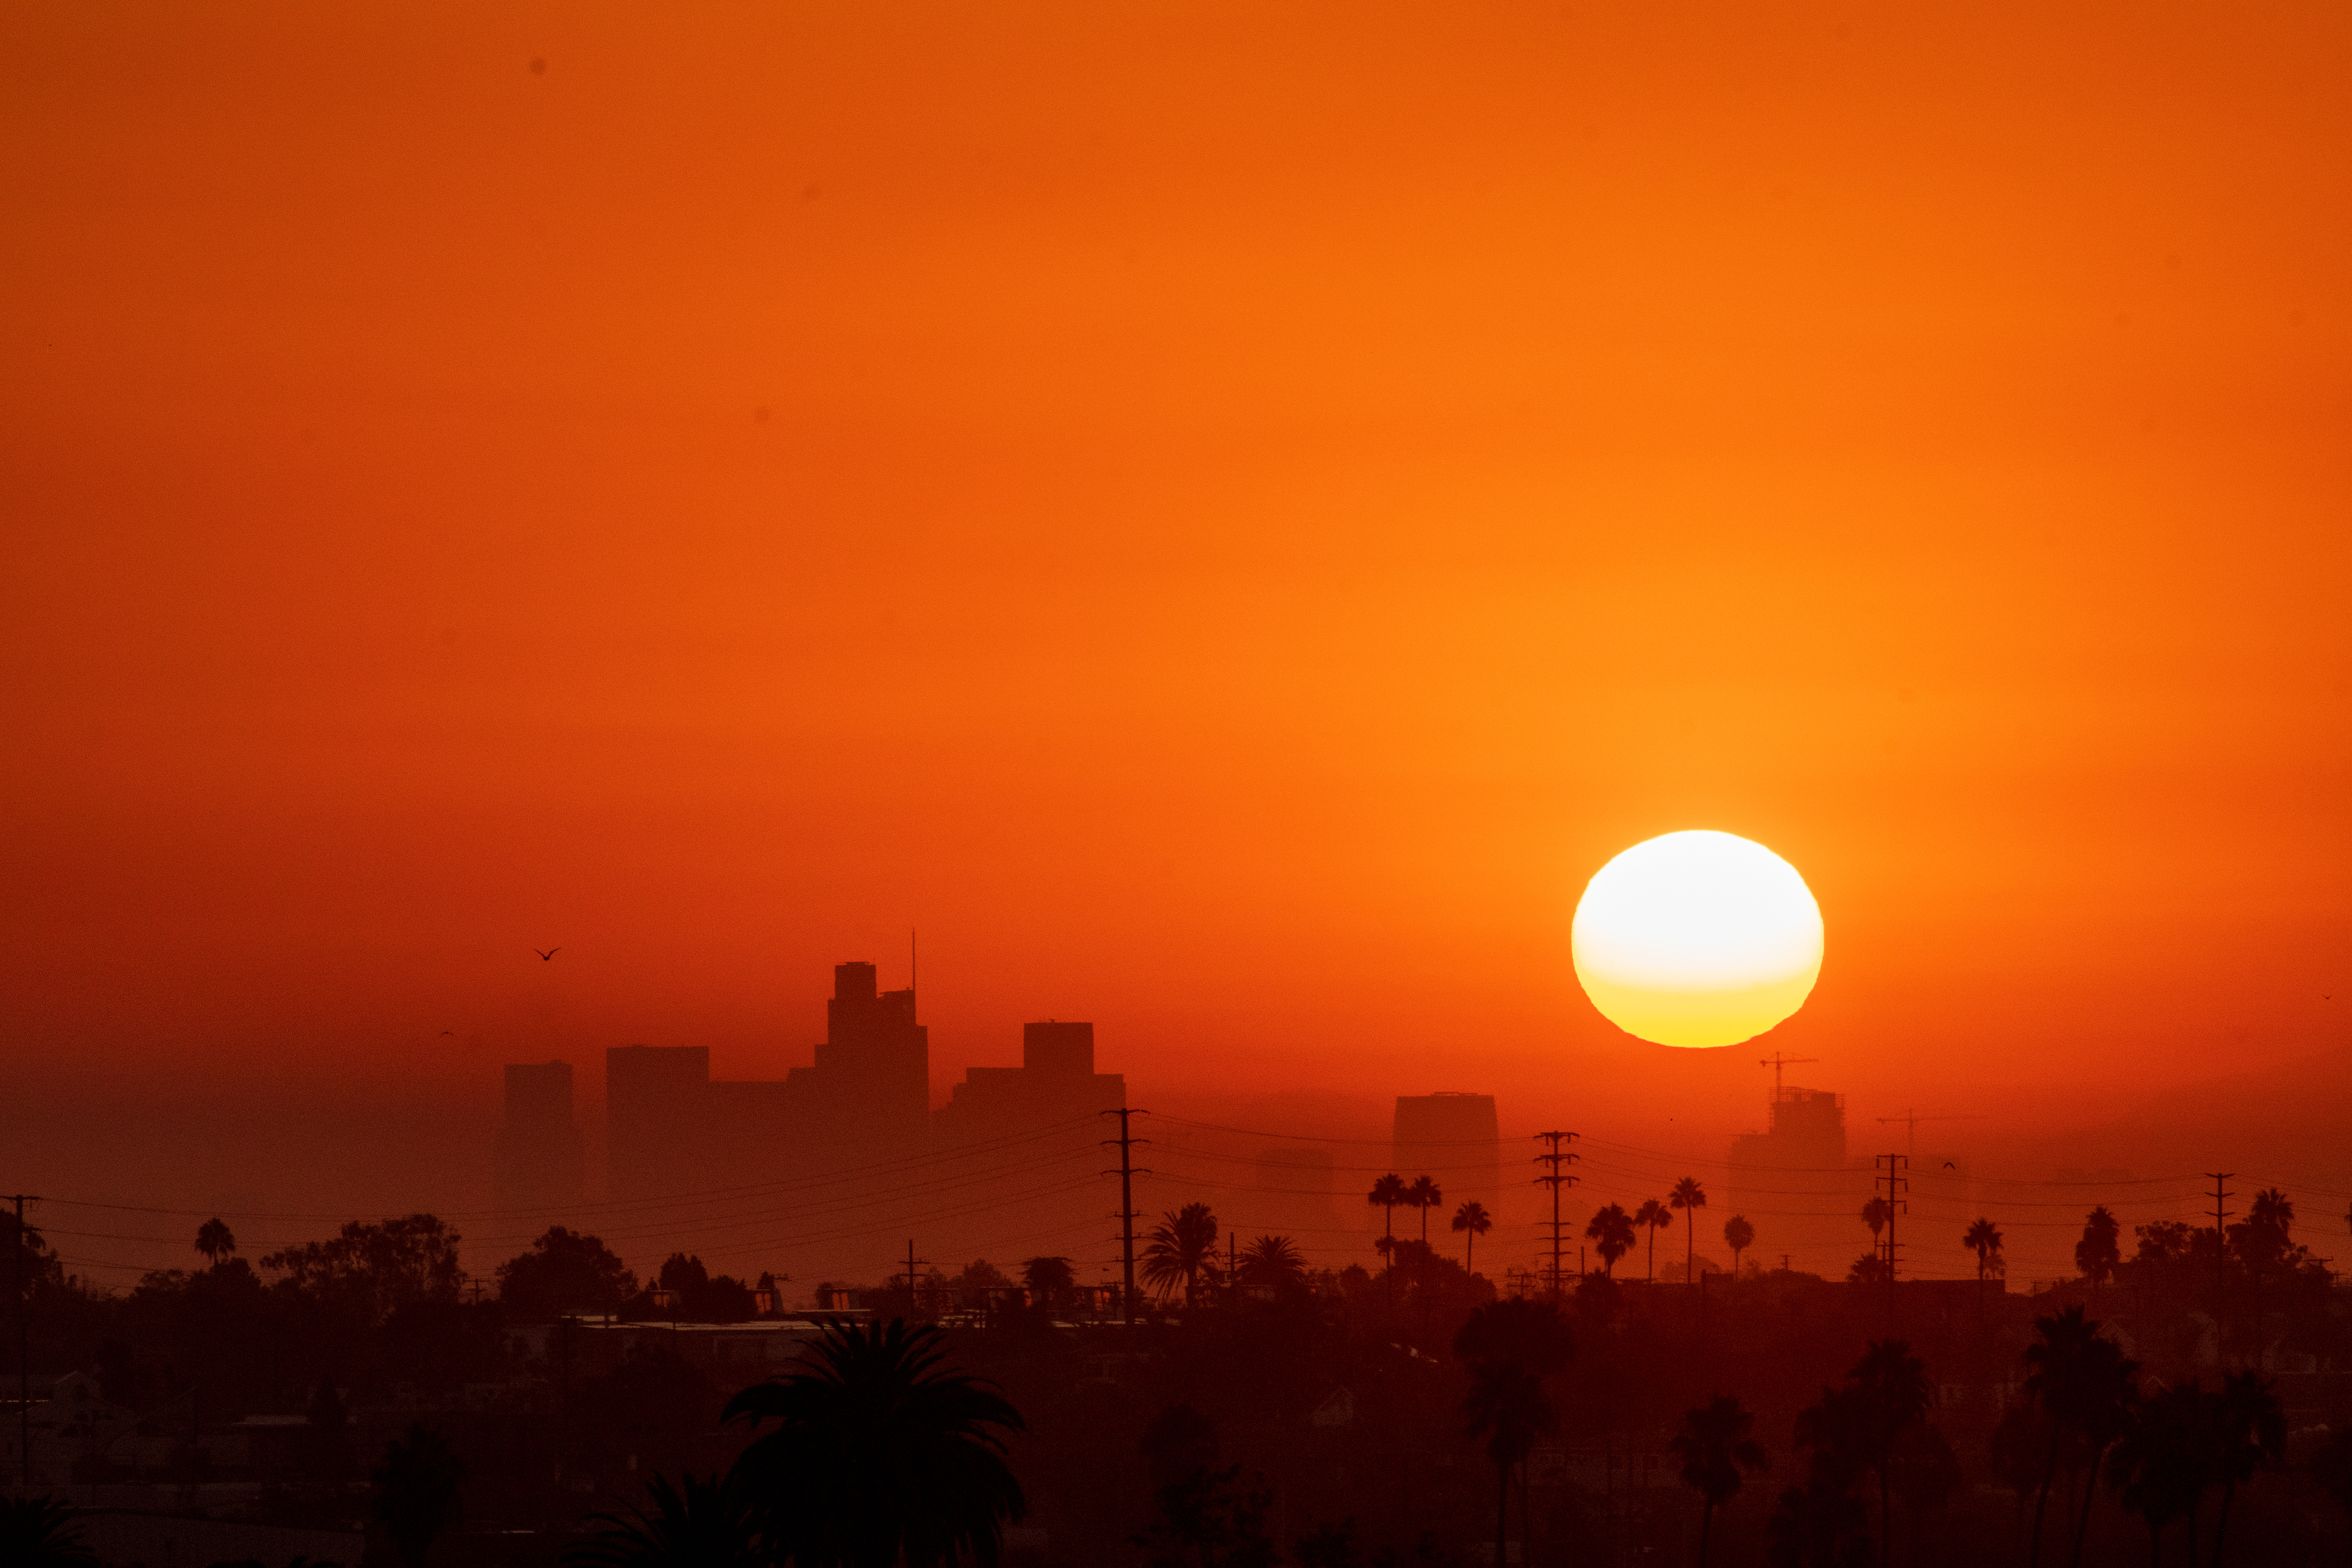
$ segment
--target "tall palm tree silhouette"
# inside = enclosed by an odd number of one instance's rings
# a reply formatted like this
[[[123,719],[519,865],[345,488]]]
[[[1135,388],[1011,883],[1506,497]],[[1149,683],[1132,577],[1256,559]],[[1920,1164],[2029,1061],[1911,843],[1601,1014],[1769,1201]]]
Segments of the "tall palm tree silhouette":
[[[2186,1516],[2195,1534],[2195,1514],[2210,1478],[2210,1396],[2192,1377],[2145,1399],[2116,1447],[2109,1467],[2109,1482],[2117,1488],[2123,1509],[2140,1517],[2149,1534],[2151,1564],[2160,1563],[2164,1531],[2173,1520]]]
[[[1865,1458],[1877,1476],[1881,1496],[1880,1561],[1891,1562],[1891,1480],[1897,1445],[1912,1428],[1923,1423],[1934,1401],[1925,1361],[1911,1353],[1907,1342],[1872,1341],[1848,1376],[1861,1397],[1862,1430]]]
[[[1995,1266],[2001,1254],[2003,1236],[1990,1218],[1979,1217],[1969,1226],[1962,1238],[1962,1245],[1977,1254],[1977,1273],[1979,1285],[1979,1301],[1981,1309],[1985,1283],[1990,1274],[1996,1271]]]
[[[1379,1177],[1370,1190],[1367,1200],[1369,1204],[1382,1208],[1384,1218],[1384,1237],[1392,1239],[1393,1211],[1407,1201],[1407,1188],[1402,1177],[1394,1172]],[[1392,1246],[1380,1249],[1392,1261]]]
[[[1648,1255],[1649,1279],[1654,1282],[1654,1241],[1657,1229],[1673,1224],[1673,1212],[1656,1199],[1645,1199],[1633,1216],[1635,1224],[1647,1226],[1649,1235]]]
[[[2047,1499],[2057,1470],[2064,1439],[2071,1435],[2089,1447],[2089,1472],[2095,1476],[2106,1448],[2124,1432],[2136,1400],[2137,1363],[2124,1357],[2115,1342],[2100,1335],[2098,1321],[2087,1319],[2080,1303],[2034,1321],[2037,1341],[2022,1352],[2029,1372],[2024,1390],[2050,1416],[2050,1446],[2037,1498],[2029,1552],[2029,1568],[2038,1568]],[[2079,1562],[2083,1536],[2096,1488],[2086,1489],[2075,1533],[2074,1560]]]
[[[804,1348],[800,1369],[740,1391],[726,1405],[721,1421],[776,1422],[775,1430],[756,1435],[739,1457],[730,1479],[746,1500],[761,1534],[765,1561],[854,1568],[950,1568],[964,1560],[992,1566],[999,1559],[1003,1524],[1024,1517],[1026,1500],[1004,1459],[1006,1437],[1026,1430],[1022,1416],[990,1384],[941,1367],[943,1330],[894,1320],[886,1325],[832,1324]]]
[[[1472,1387],[1463,1407],[1472,1441],[1484,1437],[1497,1471],[1496,1563],[1505,1562],[1511,1467],[1523,1461],[1538,1436],[1553,1427],[1558,1415],[1543,1387],[1545,1378],[1567,1364],[1574,1351],[1573,1339],[1558,1307],[1548,1301],[1506,1299],[1475,1309],[1454,1337],[1454,1351],[1472,1370]]]
[[[1754,1243],[1755,1232],[1752,1224],[1742,1215],[1735,1215],[1726,1222],[1723,1232],[1726,1242],[1734,1258],[1733,1278],[1736,1283],[1738,1277],[1741,1254]]]
[[[1766,1468],[1769,1462],[1763,1448],[1749,1436],[1755,1418],[1735,1395],[1717,1395],[1706,1405],[1686,1411],[1681,1431],[1669,1442],[1670,1450],[1684,1462],[1680,1479],[1703,1496],[1704,1505],[1697,1555],[1697,1568],[1706,1568],[1713,1512],[1742,1489],[1742,1469],[1753,1472]]]
[[[763,1563],[751,1510],[739,1488],[728,1481],[685,1473],[677,1488],[657,1473],[646,1483],[652,1511],[630,1506],[626,1516],[606,1512],[593,1515],[591,1521],[604,1525],[593,1538],[562,1554],[567,1568],[757,1568]]]
[[[2279,1463],[2285,1449],[2284,1415],[2269,1380],[2252,1369],[2227,1373],[2211,1406],[2213,1419],[2210,1455],[2224,1490],[2209,1563],[2219,1566],[2223,1561],[2223,1547],[2236,1490],[2260,1468]]]
[[[1206,1204],[1193,1203],[1164,1215],[1163,1221],[1150,1231],[1144,1255],[1143,1279],[1163,1299],[1181,1285],[1188,1306],[1197,1301],[1202,1278],[1213,1268],[1218,1235],[1217,1220]]]
[[[1451,1229],[1465,1236],[1465,1271],[1472,1269],[1475,1238],[1487,1233],[1492,1227],[1492,1219],[1483,1204],[1474,1199],[1465,1202],[1458,1207],[1452,1218]]]
[[[1634,1245],[1634,1220],[1618,1204],[1612,1203],[1595,1213],[1588,1223],[1584,1233],[1604,1261],[1604,1272],[1613,1278],[1613,1264]]]
[[[1696,1211],[1706,1205],[1707,1198],[1700,1184],[1694,1177],[1685,1176],[1677,1181],[1668,1199],[1671,1208],[1685,1212],[1686,1226],[1686,1259],[1685,1284],[1696,1284],[1695,1256]]]
[[[1421,1239],[1425,1248],[1427,1242],[1427,1227],[1429,1213],[1442,1203],[1442,1190],[1433,1177],[1423,1174],[1419,1176],[1407,1187],[1404,1201],[1420,1211],[1422,1234]]]

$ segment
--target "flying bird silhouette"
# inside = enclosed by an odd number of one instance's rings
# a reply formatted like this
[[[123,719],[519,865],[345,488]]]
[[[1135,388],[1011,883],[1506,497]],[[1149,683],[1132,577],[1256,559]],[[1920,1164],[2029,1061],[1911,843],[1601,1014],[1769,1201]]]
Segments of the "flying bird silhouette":
[[[444,1029],[441,1033],[442,1037],[454,1037],[454,1030],[448,1029]]]
[[[534,947],[532,951],[540,956],[543,962],[551,961],[557,952],[560,952],[560,947],[543,951],[538,950]]]
[[[1954,1162],[1947,1161],[1944,1164],[1943,1168],[1948,1170],[1956,1169],[1956,1165]]]

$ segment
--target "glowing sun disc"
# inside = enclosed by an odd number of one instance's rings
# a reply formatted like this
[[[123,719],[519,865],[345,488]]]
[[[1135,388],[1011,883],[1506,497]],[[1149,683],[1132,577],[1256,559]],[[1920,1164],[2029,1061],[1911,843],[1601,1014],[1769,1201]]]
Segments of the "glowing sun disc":
[[[1759,843],[1721,832],[1692,829],[1654,837],[1620,853],[1591,878],[1578,906],[1572,928],[1572,953],[1577,974],[1595,1006],[1617,1026],[1647,1041],[1697,1049],[1734,1044],[1769,1029],[1796,1012],[1814,987],[1823,953],[1823,926],[1818,904],[1794,867]]]

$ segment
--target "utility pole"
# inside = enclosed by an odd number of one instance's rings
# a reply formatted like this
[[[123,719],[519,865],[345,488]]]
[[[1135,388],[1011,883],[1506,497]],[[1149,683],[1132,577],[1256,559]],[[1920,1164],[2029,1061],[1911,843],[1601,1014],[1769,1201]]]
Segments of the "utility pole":
[[[1547,1144],[1547,1150],[1533,1158],[1546,1169],[1533,1180],[1550,1188],[1552,1209],[1550,1222],[1550,1293],[1555,1301],[1560,1297],[1564,1237],[1559,1206],[1561,1189],[1577,1182],[1577,1176],[1564,1169],[1580,1157],[1564,1146],[1578,1138],[1577,1132],[1554,1131],[1537,1133],[1536,1138]]]
[[[37,1195],[19,1194],[10,1195],[15,1207],[15,1278],[19,1332],[20,1481],[25,1488],[30,1488],[29,1428],[29,1312],[30,1298],[27,1259],[29,1242],[25,1221],[25,1204],[40,1201]]]
[[[2230,1194],[2224,1184],[2235,1173],[2205,1173],[2215,1184],[2212,1194],[2216,1207],[2207,1212],[2216,1221],[2216,1292],[2214,1301],[2215,1343],[2217,1365],[2221,1361],[2222,1353],[2223,1315],[2226,1295],[2226,1237],[2225,1223],[2231,1212],[2226,1205]]]
[[[1122,1251],[1124,1268],[1123,1324],[1133,1327],[1136,1297],[1134,1223],[1136,1216],[1132,1197],[1132,1178],[1138,1173],[1150,1173],[1131,1166],[1131,1149],[1137,1143],[1150,1142],[1131,1135],[1130,1118],[1137,1114],[1150,1114],[1147,1110],[1124,1107],[1100,1113],[1119,1118],[1119,1137],[1104,1141],[1105,1146],[1115,1145],[1120,1149],[1121,1209],[1118,1215],[1122,1226]]]
[[[1877,1118],[1879,1124],[1905,1124],[1907,1130],[1908,1153],[1916,1159],[1916,1127],[1921,1121],[1946,1121],[1958,1120],[1984,1120],[1989,1118],[1981,1115],[1949,1115],[1922,1116],[1916,1113],[1916,1110],[1906,1110],[1905,1115]]]
[[[918,1266],[931,1261],[917,1258],[914,1242],[910,1237],[908,1243],[907,1266],[907,1277],[908,1283],[910,1313],[917,1309]]]
[[[1886,1268],[1886,1296],[1888,1322],[1892,1324],[1895,1315],[1895,1285],[1897,1266],[1896,1214],[1907,1205],[1907,1194],[1909,1156],[1906,1154],[1885,1154],[1874,1157],[1874,1168],[1882,1173],[1874,1176],[1874,1186],[1883,1180],[1886,1188],[1886,1233],[1884,1246]]]

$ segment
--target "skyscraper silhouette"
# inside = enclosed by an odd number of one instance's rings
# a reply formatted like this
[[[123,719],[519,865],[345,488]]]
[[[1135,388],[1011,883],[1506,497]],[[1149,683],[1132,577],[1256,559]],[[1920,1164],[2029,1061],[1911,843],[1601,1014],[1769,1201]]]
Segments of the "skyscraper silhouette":
[[[836,964],[835,993],[827,1004],[827,1037],[815,1047],[814,1066],[792,1069],[787,1080],[795,1120],[827,1156],[870,1160],[911,1152],[926,1142],[929,1113],[928,1028],[917,1021],[914,989],[877,993],[875,965],[866,961]]]
[[[504,1068],[504,1117],[496,1142],[494,1173],[495,1207],[503,1215],[523,1215],[537,1228],[572,1219],[583,1196],[583,1142],[573,1110],[573,1071],[569,1063],[553,1060],[543,1064],[509,1064]]]
[[[623,1200],[688,1192],[707,1184],[709,1078],[708,1047],[629,1045],[606,1049],[608,1198]]]

